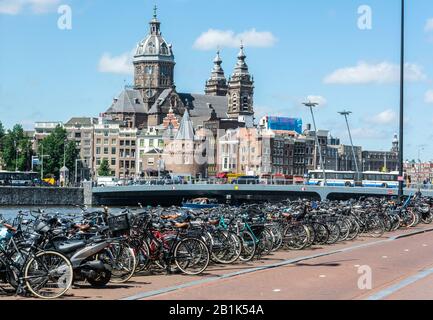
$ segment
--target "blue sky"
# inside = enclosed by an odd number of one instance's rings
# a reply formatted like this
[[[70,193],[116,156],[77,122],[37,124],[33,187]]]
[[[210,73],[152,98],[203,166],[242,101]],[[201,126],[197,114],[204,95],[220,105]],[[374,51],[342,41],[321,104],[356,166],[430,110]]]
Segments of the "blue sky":
[[[316,111],[318,126],[348,142],[343,119],[336,112],[346,108],[354,112],[350,119],[355,142],[369,149],[389,150],[394,132],[398,130],[399,89],[398,82],[399,47],[399,5],[397,0],[330,0],[326,1],[310,0],[299,1],[289,0],[256,1],[236,0],[205,1],[201,0],[129,0],[121,1],[87,0],[0,0],[0,120],[8,127],[20,122],[30,130],[34,121],[66,121],[73,116],[96,116],[107,109],[113,99],[121,90],[125,83],[132,83],[128,62],[137,43],[146,36],[154,4],[158,6],[158,17],[162,24],[163,37],[172,44],[176,60],[175,79],[178,91],[201,93],[210,72],[217,45],[222,48],[223,68],[228,76],[232,72],[238,51],[237,44],[242,38],[246,46],[247,62],[255,80],[255,107],[257,115],[274,114],[301,117],[305,123],[310,121],[310,114],[300,103],[309,96],[323,103]],[[408,0],[406,36],[407,40],[406,56],[408,80],[406,88],[406,158],[417,158],[420,146],[424,145],[421,154],[423,161],[433,159],[433,61],[433,7],[430,0]],[[61,4],[68,4],[72,10],[72,30],[60,30],[57,25],[60,14],[56,11]],[[366,4],[372,9],[372,29],[362,31],[358,26],[358,7]]]

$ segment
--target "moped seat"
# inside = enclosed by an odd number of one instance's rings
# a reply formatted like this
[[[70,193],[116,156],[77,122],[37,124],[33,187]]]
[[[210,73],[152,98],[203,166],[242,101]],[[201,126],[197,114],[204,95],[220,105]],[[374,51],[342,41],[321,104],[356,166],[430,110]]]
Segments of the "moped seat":
[[[59,251],[63,253],[69,253],[77,250],[86,246],[87,243],[84,241],[75,241],[73,242],[63,242],[57,245],[56,248]]]

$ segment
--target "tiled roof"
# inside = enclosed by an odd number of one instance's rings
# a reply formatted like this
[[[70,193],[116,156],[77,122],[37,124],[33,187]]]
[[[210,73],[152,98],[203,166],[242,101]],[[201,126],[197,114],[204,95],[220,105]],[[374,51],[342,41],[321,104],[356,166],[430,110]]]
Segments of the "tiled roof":
[[[106,113],[147,113],[147,111],[142,98],[140,91],[131,89],[124,89],[119,96],[113,103]]]
[[[89,126],[95,124],[96,124],[97,120],[96,118],[86,117],[73,117],[64,125],[67,126],[73,126],[78,124],[79,125]]]
[[[228,98],[225,96],[213,96],[201,94],[179,93],[180,98],[185,105],[188,100],[188,107],[190,111],[191,120],[192,120],[195,126],[201,125],[210,118],[212,110],[209,109],[208,104],[211,104],[215,110],[219,118],[227,118]]]

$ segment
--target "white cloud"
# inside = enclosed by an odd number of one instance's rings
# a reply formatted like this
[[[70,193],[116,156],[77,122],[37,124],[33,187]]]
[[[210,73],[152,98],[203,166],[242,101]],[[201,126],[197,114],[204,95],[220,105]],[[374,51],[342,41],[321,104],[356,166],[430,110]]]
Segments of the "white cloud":
[[[49,12],[54,10],[60,2],[60,0],[0,0],[0,14],[16,15],[21,13],[25,10],[30,9],[34,13],[39,14]]]
[[[400,66],[388,62],[384,62],[377,64],[369,64],[365,62],[360,62],[355,66],[338,69],[323,79],[325,84],[368,84],[372,83],[381,84],[398,82],[400,78]],[[405,79],[412,82],[421,81],[427,78],[423,72],[422,67],[416,64],[406,63],[405,66]]]
[[[126,74],[131,76],[134,72],[133,63],[132,58],[133,60],[133,51],[131,52],[127,52],[122,54],[118,56],[113,56],[109,53],[104,53],[100,59],[98,67],[98,70],[103,73]]]
[[[431,19],[428,19],[425,26],[425,30],[426,32],[430,32],[433,31],[433,18],[429,18]]]
[[[389,138],[385,132],[374,128],[363,127],[365,128],[359,128],[351,129],[351,133],[354,139],[370,139],[374,140],[378,139],[382,140],[383,139],[389,139]]]
[[[234,48],[239,46],[242,40],[245,46],[250,47],[272,47],[278,40],[272,33],[267,31],[261,32],[257,31],[253,28],[244,32],[236,34],[236,33],[230,30],[224,30],[210,29],[199,36],[196,40],[194,44],[194,49],[205,50],[209,50],[214,49],[220,47],[230,47]]]
[[[425,102],[429,104],[433,104],[433,90],[428,90],[425,95]]]
[[[386,111],[381,112],[370,118],[370,121],[376,124],[385,125],[395,123],[397,123],[397,113],[394,111],[390,109],[384,110]]]
[[[327,103],[327,99],[322,96],[313,95],[309,95],[307,98],[307,100],[312,102],[320,104],[318,105],[320,106],[325,106]]]

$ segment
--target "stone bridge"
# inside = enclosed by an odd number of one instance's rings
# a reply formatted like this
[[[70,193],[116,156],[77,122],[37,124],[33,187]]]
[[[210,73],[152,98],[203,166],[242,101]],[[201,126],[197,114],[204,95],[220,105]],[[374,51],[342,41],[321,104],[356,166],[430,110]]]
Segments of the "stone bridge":
[[[101,205],[128,205],[132,206],[141,203],[144,205],[164,205],[181,204],[183,200],[201,197],[215,198],[224,202],[228,200],[237,201],[260,201],[284,199],[288,198],[293,199],[304,198],[321,200],[325,199],[334,200],[342,200],[367,196],[372,196],[381,197],[386,196],[390,197],[399,195],[397,189],[355,187],[341,187],[290,185],[238,185],[192,184],[190,185],[171,185],[151,186],[146,185],[111,187],[101,187],[93,188],[91,192],[84,192],[86,204]],[[410,195],[415,193],[416,189],[405,189],[405,195]],[[433,189],[423,192],[424,195],[433,197]]]

